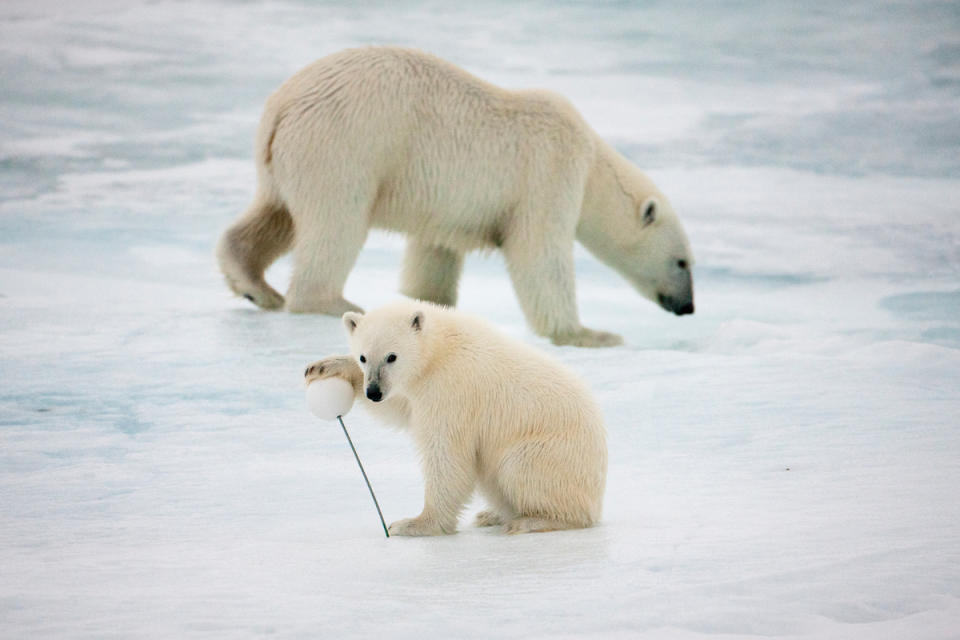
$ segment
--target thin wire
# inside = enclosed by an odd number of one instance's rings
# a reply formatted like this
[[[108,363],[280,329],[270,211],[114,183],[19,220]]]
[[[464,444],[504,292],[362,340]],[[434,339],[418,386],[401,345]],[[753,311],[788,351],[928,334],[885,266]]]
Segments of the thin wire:
[[[374,503],[386,536],[388,538],[390,537],[388,529],[386,525],[379,505],[369,480],[348,432],[341,417],[338,414],[337,418],[341,426],[360,469]]]

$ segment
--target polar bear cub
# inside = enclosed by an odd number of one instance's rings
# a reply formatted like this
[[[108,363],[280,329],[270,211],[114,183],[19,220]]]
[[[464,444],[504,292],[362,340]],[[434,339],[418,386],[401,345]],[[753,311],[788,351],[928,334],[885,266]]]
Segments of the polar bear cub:
[[[403,301],[367,313],[347,312],[343,316],[352,355],[328,357],[307,367],[306,382],[335,375],[348,380],[367,408],[380,419],[409,431],[420,454],[425,489],[424,508],[418,516],[395,522],[388,527],[391,535],[423,536],[455,533],[460,513],[475,490],[479,490],[490,507],[477,516],[478,526],[503,525],[507,534],[589,527],[600,519],[608,456],[602,415],[585,383],[565,367],[535,349],[510,338],[475,317],[423,302]]]

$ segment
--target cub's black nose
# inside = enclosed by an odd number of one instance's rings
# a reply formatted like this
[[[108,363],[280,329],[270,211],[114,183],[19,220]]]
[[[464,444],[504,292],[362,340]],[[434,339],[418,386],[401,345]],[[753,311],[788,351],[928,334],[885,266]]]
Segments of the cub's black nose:
[[[676,315],[685,315],[694,313],[694,304],[691,302],[674,311]]]
[[[371,384],[366,390],[366,394],[367,398],[374,402],[378,402],[382,400],[382,394],[380,389],[378,385]]]

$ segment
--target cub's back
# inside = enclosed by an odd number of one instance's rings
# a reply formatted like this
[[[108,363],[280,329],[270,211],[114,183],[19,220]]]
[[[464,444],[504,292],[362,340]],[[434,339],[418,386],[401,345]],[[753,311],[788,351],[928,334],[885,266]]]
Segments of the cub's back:
[[[549,355],[507,335],[481,319],[452,310],[443,310],[445,337],[436,345],[444,362],[434,372],[435,383],[446,381],[448,389],[452,380],[461,380],[455,386],[465,389],[462,401],[469,404],[472,410],[487,411],[492,416],[502,414],[505,419],[516,419],[521,414],[544,417],[561,413],[576,420],[594,424],[602,430],[602,415],[586,382],[568,367]]]

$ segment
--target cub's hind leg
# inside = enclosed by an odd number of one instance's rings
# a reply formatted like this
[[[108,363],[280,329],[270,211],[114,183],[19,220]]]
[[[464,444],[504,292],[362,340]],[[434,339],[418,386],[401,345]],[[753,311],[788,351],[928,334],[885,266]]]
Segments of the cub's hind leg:
[[[504,527],[504,532],[508,534],[513,534],[556,531],[583,528],[584,524],[573,523],[560,520],[534,517],[518,517],[506,523]]]
[[[489,507],[476,515],[475,524],[478,527],[500,526],[515,518],[516,514],[498,488],[496,482],[488,479],[479,485],[479,490]]]
[[[483,510],[476,515],[475,524],[478,527],[486,527],[503,525],[505,522],[499,513],[491,510]]]
[[[543,439],[518,443],[506,452],[500,465],[497,482],[500,493],[516,514],[505,523],[505,533],[525,533],[590,527],[599,519],[605,482],[606,456],[603,443],[594,439]]]

